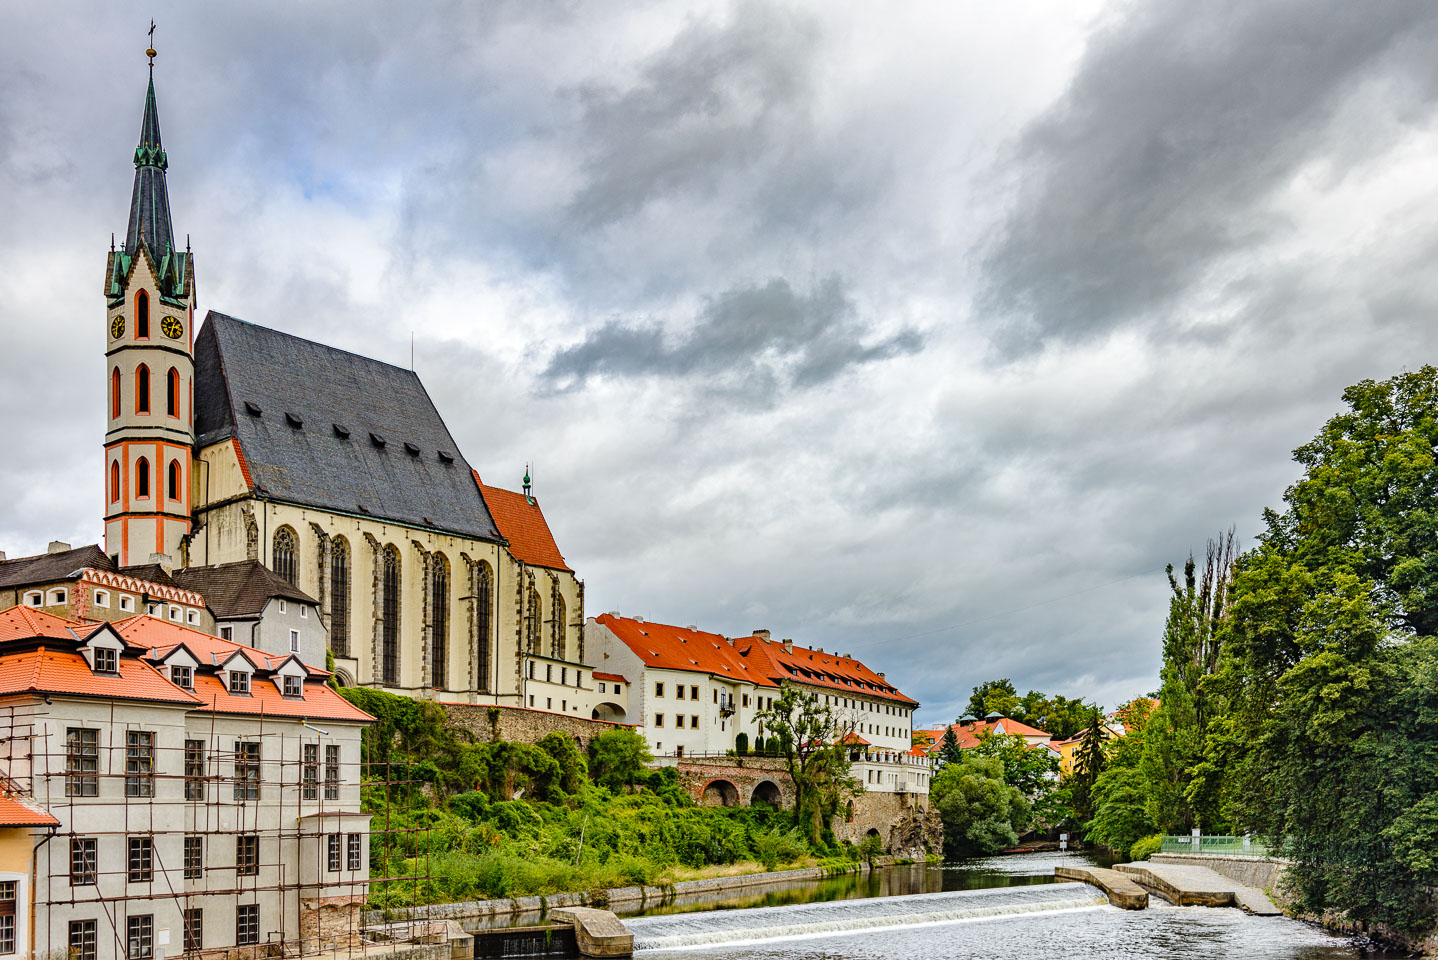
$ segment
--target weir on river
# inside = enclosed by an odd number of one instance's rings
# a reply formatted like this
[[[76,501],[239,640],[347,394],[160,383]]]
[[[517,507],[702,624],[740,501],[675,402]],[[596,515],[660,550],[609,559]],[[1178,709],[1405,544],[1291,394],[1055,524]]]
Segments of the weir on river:
[[[633,918],[627,920],[636,951],[664,950],[744,944],[788,938],[851,933],[1066,910],[1092,909],[1108,904],[1107,897],[1094,887],[1080,883],[1058,883],[1042,886],[992,889],[817,903],[794,906]]]

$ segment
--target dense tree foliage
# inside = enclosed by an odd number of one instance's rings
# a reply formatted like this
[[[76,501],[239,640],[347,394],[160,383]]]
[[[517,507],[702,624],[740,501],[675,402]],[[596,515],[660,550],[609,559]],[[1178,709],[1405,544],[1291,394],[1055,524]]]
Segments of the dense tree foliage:
[[[1144,829],[1143,815],[1164,831],[1195,827],[1259,832],[1296,861],[1289,873],[1299,910],[1343,910],[1353,919],[1418,933],[1434,925],[1432,892],[1438,880],[1438,665],[1438,369],[1428,366],[1382,382],[1364,381],[1344,391],[1345,409],[1294,454],[1304,473],[1284,494],[1285,509],[1266,511],[1258,546],[1232,560],[1228,542],[1212,549],[1201,577],[1189,563],[1181,586],[1175,578],[1165,633],[1162,702],[1138,735],[1142,748],[1111,747],[1109,769],[1094,782],[1090,837],[1115,846]]]
[[[977,756],[970,750],[960,762],[945,766],[934,778],[931,785],[931,798],[944,823],[946,853],[956,856],[975,855],[993,853],[1015,845],[1020,834],[1028,828],[1031,811],[1030,803],[1020,790],[1007,782],[1002,761],[996,757]]]

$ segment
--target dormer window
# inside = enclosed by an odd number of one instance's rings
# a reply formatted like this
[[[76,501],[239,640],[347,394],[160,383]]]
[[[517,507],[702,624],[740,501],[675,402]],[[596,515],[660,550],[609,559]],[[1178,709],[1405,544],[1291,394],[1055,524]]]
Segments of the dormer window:
[[[250,675],[247,671],[237,670],[233,670],[229,672],[229,693],[239,695],[248,695],[250,692]]]
[[[118,651],[112,648],[104,647],[96,647],[94,654],[94,668],[96,673],[118,673]]]
[[[178,664],[171,667],[171,678],[172,682],[184,689],[188,690],[193,689],[193,672],[192,667]]]
[[[298,698],[302,697],[303,685],[303,678],[296,676],[283,676],[283,696]]]

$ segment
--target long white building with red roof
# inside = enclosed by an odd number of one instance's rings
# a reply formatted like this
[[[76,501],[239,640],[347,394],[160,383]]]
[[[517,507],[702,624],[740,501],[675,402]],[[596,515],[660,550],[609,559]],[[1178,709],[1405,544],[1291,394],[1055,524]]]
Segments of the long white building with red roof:
[[[140,616],[114,622],[76,621],[21,606],[0,613],[0,885],[13,898],[16,953],[100,960],[200,953],[233,956],[309,953],[356,942],[368,882],[369,817],[360,812],[361,732],[374,719],[328,688],[326,671],[154,617]]]
[[[596,671],[625,680],[626,697],[601,698],[595,714],[637,725],[658,757],[676,757],[723,753],[735,749],[736,736],[742,732],[750,745],[767,736],[758,713],[770,706],[786,682],[815,695],[834,711],[849,747],[852,773],[868,790],[927,794],[931,760],[911,747],[912,716],[919,704],[854,657],[795,645],[791,640],[774,641],[766,629],[740,638],[610,613],[586,621],[585,650]]]

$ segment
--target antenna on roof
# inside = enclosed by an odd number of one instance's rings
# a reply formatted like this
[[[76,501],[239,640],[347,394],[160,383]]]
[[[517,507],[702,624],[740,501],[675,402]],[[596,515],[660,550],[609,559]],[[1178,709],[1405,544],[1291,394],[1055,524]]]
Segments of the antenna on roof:
[[[527,503],[533,504],[533,499],[531,494],[532,486],[532,482],[530,474],[530,465],[526,462],[525,474],[523,478],[523,492]]]
[[[412,372],[414,371],[415,361],[415,335],[412,328],[411,335],[411,363],[410,368]]]

